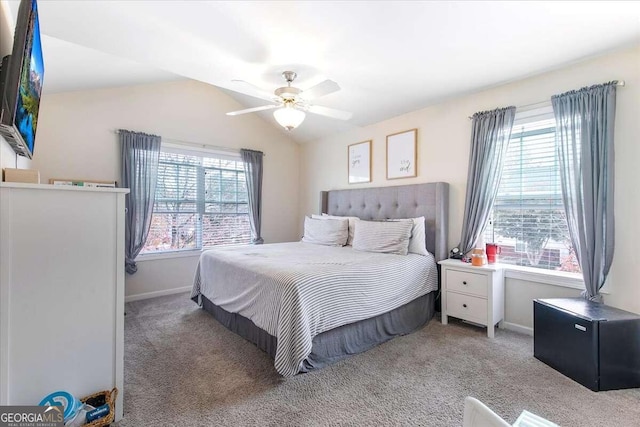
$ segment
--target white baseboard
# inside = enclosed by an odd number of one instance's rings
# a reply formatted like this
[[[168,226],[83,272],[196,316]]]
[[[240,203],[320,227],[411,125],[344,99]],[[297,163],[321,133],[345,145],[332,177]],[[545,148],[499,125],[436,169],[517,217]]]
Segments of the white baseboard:
[[[144,293],[125,296],[125,303],[135,301],[147,299],[179,293],[190,291],[192,288],[192,286],[184,286],[186,287],[174,288],[165,290],[149,292]]]
[[[520,333],[528,335],[533,336],[533,328],[528,327],[513,323],[503,321],[501,324],[502,328]]]

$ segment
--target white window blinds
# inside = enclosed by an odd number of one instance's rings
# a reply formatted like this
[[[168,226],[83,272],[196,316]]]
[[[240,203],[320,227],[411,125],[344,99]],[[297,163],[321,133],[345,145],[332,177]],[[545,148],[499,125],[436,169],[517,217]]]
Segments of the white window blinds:
[[[211,246],[250,243],[250,231],[247,192],[243,164],[239,156],[220,155],[213,153],[172,148],[163,144],[160,156],[156,197],[150,230],[145,246],[140,253],[149,253],[198,249]]]
[[[502,249],[499,262],[563,271],[579,272],[579,267],[576,260],[570,240],[562,201],[558,159],[555,148],[555,122],[551,105],[536,109],[522,112],[517,112],[507,152],[502,176],[493,210],[484,235],[485,241],[499,244]]]

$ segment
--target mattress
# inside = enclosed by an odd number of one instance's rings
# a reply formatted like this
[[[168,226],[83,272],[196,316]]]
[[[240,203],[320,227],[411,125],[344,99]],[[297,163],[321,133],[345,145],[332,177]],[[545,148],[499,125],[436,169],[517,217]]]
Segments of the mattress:
[[[238,313],[277,339],[275,368],[282,376],[292,376],[302,370],[304,360],[311,354],[313,338],[323,332],[388,312],[432,291],[437,290],[437,269],[433,257],[411,254],[405,256],[354,251],[351,247],[334,247],[295,242],[289,243],[235,247],[205,251],[201,256],[191,297],[202,305],[201,295],[230,313]]]

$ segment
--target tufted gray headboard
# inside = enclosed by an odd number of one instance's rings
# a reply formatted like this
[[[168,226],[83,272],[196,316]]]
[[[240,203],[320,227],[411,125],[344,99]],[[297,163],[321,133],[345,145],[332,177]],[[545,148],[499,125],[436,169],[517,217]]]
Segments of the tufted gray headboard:
[[[365,220],[374,220],[425,217],[426,225],[426,246],[428,251],[434,254],[436,261],[448,258],[447,238],[448,224],[449,184],[444,182],[384,187],[321,191],[321,212],[332,215],[347,216],[355,216]]]

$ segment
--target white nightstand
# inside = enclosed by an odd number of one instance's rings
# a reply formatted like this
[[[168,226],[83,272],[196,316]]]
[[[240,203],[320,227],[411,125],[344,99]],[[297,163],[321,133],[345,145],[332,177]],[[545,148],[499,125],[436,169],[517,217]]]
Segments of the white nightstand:
[[[442,324],[447,325],[448,315],[482,325],[487,326],[487,334],[489,338],[494,338],[494,326],[504,318],[504,283],[502,267],[498,264],[493,264],[477,267],[459,260],[448,259],[440,261],[442,282],[441,292],[442,298],[441,306]]]

